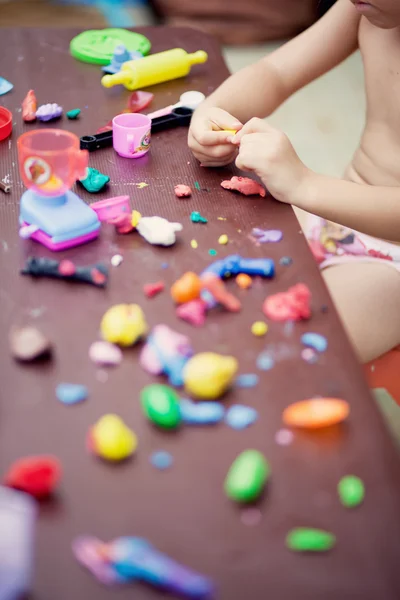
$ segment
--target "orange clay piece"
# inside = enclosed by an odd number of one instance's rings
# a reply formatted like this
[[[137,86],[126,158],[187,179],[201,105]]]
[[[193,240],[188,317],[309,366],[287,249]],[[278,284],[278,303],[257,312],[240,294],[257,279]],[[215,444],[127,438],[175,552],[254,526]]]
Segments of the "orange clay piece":
[[[197,275],[193,272],[187,272],[172,285],[170,293],[174,301],[178,304],[182,304],[199,298],[201,290],[201,281]]]
[[[228,291],[222,279],[214,274],[212,273],[205,273],[202,277],[202,287],[210,292],[215,299],[229,311],[233,312],[237,312],[241,310],[241,303],[235,296]]]
[[[251,287],[252,283],[252,278],[248,275],[244,273],[238,274],[235,280],[238,286],[242,289],[247,289]]]
[[[283,411],[283,421],[286,426],[313,429],[321,428],[331,426],[339,423],[345,420],[349,414],[350,410],[349,404],[344,400],[333,398],[322,398],[320,399],[311,399],[297,402],[290,405]]]
[[[36,120],[37,100],[35,94],[33,90],[29,90],[27,94],[22,103],[22,117],[25,122],[32,122]]]

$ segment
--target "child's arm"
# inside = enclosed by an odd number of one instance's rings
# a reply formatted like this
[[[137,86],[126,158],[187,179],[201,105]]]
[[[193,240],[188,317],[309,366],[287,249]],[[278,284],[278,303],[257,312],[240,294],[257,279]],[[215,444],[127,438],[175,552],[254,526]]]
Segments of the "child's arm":
[[[273,128],[261,119],[252,119],[233,138],[233,144],[240,144],[239,154],[236,160],[238,168],[255,172],[262,180],[273,196],[280,201],[291,204],[321,217],[370,235],[388,240],[400,242],[400,187],[371,186],[366,184],[359,184],[318,174],[307,168],[299,158],[286,135],[282,132]]]
[[[203,102],[197,111],[200,113],[207,108],[215,107],[223,109],[244,123],[253,117],[266,117],[295,92],[339,64],[358,47],[358,28],[360,17],[355,8],[348,0],[339,0],[326,15],[305,31],[256,63],[245,68],[230,77],[212,94]]]

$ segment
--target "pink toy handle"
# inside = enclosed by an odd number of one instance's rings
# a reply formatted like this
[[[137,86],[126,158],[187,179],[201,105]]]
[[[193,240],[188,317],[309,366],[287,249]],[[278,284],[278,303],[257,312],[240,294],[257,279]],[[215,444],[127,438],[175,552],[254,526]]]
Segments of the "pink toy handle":
[[[152,119],[155,118],[164,116],[170,114],[176,105],[170,105],[168,106],[158,110],[151,113],[148,113],[147,116]]]
[[[77,179],[81,179],[85,177],[89,162],[89,154],[87,150],[78,150],[76,154],[76,177]]]

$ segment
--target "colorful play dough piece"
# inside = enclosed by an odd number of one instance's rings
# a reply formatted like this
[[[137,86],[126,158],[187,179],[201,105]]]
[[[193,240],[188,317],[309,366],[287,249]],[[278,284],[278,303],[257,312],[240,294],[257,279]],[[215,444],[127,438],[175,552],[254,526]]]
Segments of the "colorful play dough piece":
[[[196,403],[188,399],[180,399],[180,409],[182,420],[185,424],[192,425],[207,425],[219,423],[224,418],[225,410],[223,406],[218,402],[214,402],[210,401],[206,402],[198,402]]]
[[[29,456],[18,460],[13,463],[6,474],[4,480],[4,485],[23,491],[38,499],[46,498],[53,493],[61,477],[61,465],[57,458],[53,456]]]
[[[189,186],[182,184],[177,184],[174,189],[175,195],[179,198],[186,198],[191,196],[192,192],[191,188]]]
[[[307,332],[301,336],[301,340],[302,344],[315,350],[321,353],[326,350],[328,346],[328,342],[326,337],[320,334],[312,332]]]
[[[50,357],[52,346],[50,341],[38,328],[31,326],[26,326],[24,327],[13,327],[10,332],[9,336],[9,340],[11,352],[15,359],[24,362],[29,362],[39,358]]]
[[[251,330],[252,334],[258,337],[262,337],[266,334],[268,330],[268,326],[265,322],[261,321],[258,321],[254,322],[251,328]]]
[[[108,342],[104,341],[97,341],[92,343],[89,349],[89,358],[95,363],[99,365],[106,366],[115,366],[119,364],[122,360],[123,355],[121,349],[117,346]]]
[[[72,56],[78,60],[85,62],[102,65],[108,65],[112,60],[115,48],[119,45],[123,44],[129,52],[139,52],[143,55],[147,55],[151,47],[151,43],[146,37],[141,34],[120,28],[109,28],[100,30],[87,30],[81,33],[72,39],[70,43],[70,52]]]
[[[178,304],[182,304],[199,298],[202,286],[202,282],[196,273],[192,272],[187,272],[172,285],[170,293],[173,300]]]
[[[228,243],[229,239],[227,234],[222,234],[218,239],[218,243],[221,245],[226,245]]]
[[[206,317],[206,305],[204,301],[200,299],[189,301],[176,307],[176,315],[180,318],[190,323],[195,326],[201,326],[205,323]]]
[[[110,177],[102,173],[96,169],[89,167],[87,169],[86,176],[82,179],[79,180],[79,182],[88,192],[93,193],[97,193],[110,181]]]
[[[318,529],[299,527],[291,530],[286,537],[286,545],[288,549],[297,552],[324,552],[333,548],[336,543],[336,537],[330,532]]]
[[[343,505],[348,508],[353,508],[359,506],[363,502],[365,495],[365,487],[363,481],[358,477],[354,475],[347,475],[340,480],[338,484],[338,492],[340,500]]]
[[[235,383],[236,387],[245,388],[250,388],[254,387],[258,384],[259,380],[259,376],[257,374],[253,373],[249,373],[245,374],[241,374],[235,379]]]
[[[179,398],[174,390],[166,385],[158,384],[151,384],[142,389],[140,396],[142,408],[144,413],[149,420],[159,427],[166,429],[174,429],[178,427],[181,421],[181,416],[179,404]]]
[[[119,304],[111,307],[103,316],[100,326],[101,332],[103,339],[111,343],[117,344],[121,346],[130,346],[134,344],[147,333],[148,328],[143,311],[137,304]]]
[[[283,421],[286,426],[313,429],[321,428],[337,424],[343,421],[348,417],[350,410],[349,404],[344,400],[333,398],[316,398],[297,402],[290,405],[283,411]]]
[[[150,457],[150,461],[153,466],[159,470],[165,470],[171,467],[173,463],[173,458],[171,454],[165,451],[155,451]]]
[[[77,119],[81,112],[81,109],[77,108],[78,109],[73,109],[67,112],[66,111],[66,115],[69,120],[73,120]]]
[[[193,211],[190,216],[191,221],[194,223],[201,223],[206,224],[208,221],[208,219],[204,217],[197,211]]]
[[[80,384],[66,383],[60,383],[56,388],[56,396],[59,401],[65,404],[69,405],[79,403],[85,400],[88,396],[88,390],[86,386]]]
[[[211,352],[198,353],[189,360],[183,370],[183,375],[186,391],[190,394],[198,398],[205,399],[215,399],[221,396],[228,388],[232,382],[236,374],[238,367],[238,361],[232,356],[224,356]]]
[[[239,273],[236,277],[235,281],[236,281],[237,285],[242,289],[247,289],[251,287],[252,285],[252,278],[248,275],[244,273]]]
[[[225,421],[227,425],[234,429],[239,430],[245,429],[257,421],[258,417],[258,413],[256,409],[248,406],[238,404],[230,407],[227,412],[225,417]]]
[[[132,430],[128,427],[120,417],[114,414],[106,414],[98,420],[96,424],[90,429],[88,440],[90,448],[95,454],[104,459],[114,462],[124,460],[131,456],[136,450],[138,441],[136,436]]]
[[[311,292],[305,284],[300,283],[288,289],[286,292],[281,292],[267,297],[263,304],[263,311],[266,316],[275,321],[285,321],[287,320],[296,321],[304,319],[309,319],[311,315],[310,300],[311,302]]]
[[[250,178],[234,176],[229,180],[222,181],[220,185],[225,189],[237,191],[247,196],[252,195],[259,195],[262,197],[266,197],[266,190],[259,183],[255,181]]]
[[[243,503],[251,502],[257,500],[261,494],[264,488],[270,473],[270,467],[264,456],[258,450],[248,449],[241,453],[234,461],[231,466],[225,479],[224,488],[228,497],[236,502]]]

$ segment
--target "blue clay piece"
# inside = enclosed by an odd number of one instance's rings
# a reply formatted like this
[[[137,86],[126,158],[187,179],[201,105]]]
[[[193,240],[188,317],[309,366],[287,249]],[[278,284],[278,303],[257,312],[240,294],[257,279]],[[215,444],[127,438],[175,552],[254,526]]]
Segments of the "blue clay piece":
[[[258,420],[258,412],[254,408],[243,405],[234,405],[228,409],[225,418],[226,424],[234,429],[239,430],[246,428]]]
[[[239,255],[231,255],[222,260],[216,261],[210,265],[203,271],[201,275],[208,273],[213,273],[222,278],[239,275],[240,272],[252,276],[260,276],[270,278],[274,277],[275,271],[274,260],[267,258],[258,258],[252,259],[244,258]]]
[[[152,465],[156,468],[160,470],[165,470],[171,467],[173,463],[173,458],[171,454],[165,451],[155,451],[150,457],[150,461]]]
[[[60,383],[56,389],[56,396],[58,400],[64,404],[70,405],[78,403],[84,401],[88,396],[88,390],[86,386],[78,384],[66,383]]]
[[[12,90],[14,86],[8,81],[2,77],[0,77],[0,96],[5,94]]]
[[[292,264],[293,260],[291,257],[287,256],[282,256],[279,261],[280,265],[285,266],[289,266]]]
[[[235,381],[235,385],[238,387],[245,388],[249,388],[254,387],[258,384],[259,380],[259,376],[256,374],[250,373],[248,374],[243,374],[238,376]]]
[[[224,406],[217,402],[200,402],[196,403],[186,399],[181,399],[180,404],[181,417],[183,422],[190,425],[203,425],[219,423],[223,419],[225,412]]]
[[[328,342],[326,337],[317,333],[309,332],[302,335],[301,341],[304,345],[322,353],[326,350],[328,346]]]
[[[274,364],[274,361],[270,354],[266,352],[261,352],[257,358],[256,364],[259,369],[263,371],[267,371],[273,368]]]
[[[162,263],[161,266],[162,269],[167,269],[169,266],[169,264],[167,263]]]

